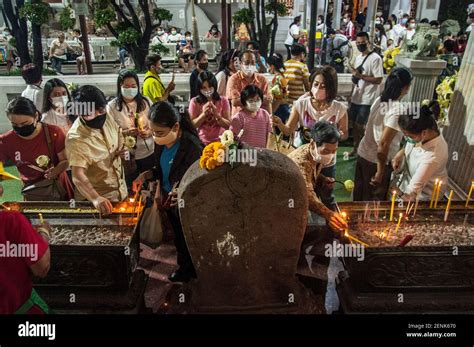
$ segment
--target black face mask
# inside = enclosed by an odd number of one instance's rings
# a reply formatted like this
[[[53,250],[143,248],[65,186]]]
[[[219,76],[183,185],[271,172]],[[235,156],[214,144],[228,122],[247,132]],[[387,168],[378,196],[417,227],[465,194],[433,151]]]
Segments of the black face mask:
[[[37,125],[36,123],[33,123],[31,124],[19,127],[17,126],[13,126],[13,130],[20,136],[25,137],[27,137],[33,134],[35,130]]]
[[[367,49],[367,44],[363,43],[365,44],[357,44],[357,47],[360,52],[365,52]]]
[[[94,129],[101,129],[105,123],[107,114],[105,113],[95,117],[94,119],[90,120],[85,120],[83,117],[82,120],[86,126],[87,126]]]
[[[198,65],[201,70],[207,70],[208,68],[208,63],[199,63]]]

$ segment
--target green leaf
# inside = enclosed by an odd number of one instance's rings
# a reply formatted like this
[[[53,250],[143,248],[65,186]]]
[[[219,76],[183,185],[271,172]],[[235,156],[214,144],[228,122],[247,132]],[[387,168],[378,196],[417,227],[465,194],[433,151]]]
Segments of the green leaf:
[[[95,22],[98,27],[104,27],[111,22],[116,20],[116,15],[113,9],[109,7],[105,7],[107,8],[100,9],[96,9],[94,19]]]
[[[20,18],[25,19],[36,25],[40,25],[45,24],[49,22],[49,14],[50,8],[48,4],[41,2],[35,3],[27,3],[22,6],[19,11]]]
[[[265,11],[268,13],[274,13],[275,9],[277,12],[278,16],[284,16],[288,15],[288,7],[283,3],[274,0],[272,1],[271,1],[265,5]]]
[[[62,30],[66,30],[74,28],[75,23],[75,19],[71,18],[72,12],[71,7],[65,7],[63,11],[62,10],[59,16],[59,23],[60,25]]]
[[[158,8],[153,11],[153,18],[161,23],[161,21],[171,21],[173,16],[171,12],[169,10],[162,8]]]
[[[153,53],[157,53],[161,55],[162,56],[168,54],[170,51],[170,49],[162,44],[158,43],[159,44],[152,45],[150,48],[150,49]]]
[[[244,8],[237,11],[236,11],[232,18],[238,24],[244,23],[245,24],[249,24],[254,21],[255,17],[255,14],[253,10],[254,9]]]

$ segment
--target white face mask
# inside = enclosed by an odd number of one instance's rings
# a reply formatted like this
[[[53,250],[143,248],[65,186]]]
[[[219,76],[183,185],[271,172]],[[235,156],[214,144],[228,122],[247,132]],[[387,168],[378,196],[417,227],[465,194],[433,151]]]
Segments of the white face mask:
[[[257,112],[260,108],[262,104],[262,101],[260,100],[256,101],[248,101],[246,104],[247,109],[252,112]]]
[[[166,136],[160,137],[153,136],[154,138],[154,142],[159,145],[168,145],[176,141],[177,137],[178,134],[172,129]]]
[[[52,102],[52,104],[56,107],[66,107],[69,101],[69,100],[68,96],[58,96],[60,97],[55,97],[51,98]]]
[[[318,25],[321,25],[322,23],[321,19],[320,21],[319,19],[317,22]]]
[[[257,65],[241,65],[241,69],[242,71],[245,75],[250,76],[254,74],[257,71],[256,66]]]
[[[410,29],[415,29],[416,28],[416,24],[414,23],[410,23],[409,26]]]
[[[323,155],[318,152],[316,144],[313,145],[313,150],[310,151],[311,154],[313,158],[316,162],[321,164],[324,166],[325,166],[332,162],[334,155],[335,154],[325,154]]]
[[[212,88],[206,91],[202,90],[201,91],[201,92],[204,96],[208,98],[212,96],[214,93],[214,88]]]
[[[130,98],[135,98],[138,93],[138,88],[127,88],[121,87],[121,92],[123,97]]]
[[[173,35],[176,35],[177,33],[177,32],[173,30],[174,31],[171,31],[172,36]]]
[[[349,19],[348,18],[344,18],[343,21],[344,23],[348,23],[349,21]]]
[[[377,25],[381,24],[381,21],[380,20],[376,20],[375,23]]]
[[[164,31],[158,31],[157,34],[161,36],[162,35],[164,34]]]
[[[384,29],[387,31],[390,30],[390,25],[384,25]]]

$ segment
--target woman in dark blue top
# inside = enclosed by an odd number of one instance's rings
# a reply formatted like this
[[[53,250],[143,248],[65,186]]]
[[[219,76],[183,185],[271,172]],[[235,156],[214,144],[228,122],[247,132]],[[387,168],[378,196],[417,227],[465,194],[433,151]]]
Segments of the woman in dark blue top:
[[[177,192],[176,188],[189,167],[201,157],[203,146],[199,139],[197,132],[187,113],[181,115],[171,103],[165,101],[160,101],[151,106],[148,117],[153,136],[156,144],[155,153],[156,159],[154,168],[139,175],[134,184],[135,192],[139,189],[145,180],[160,180],[162,201],[169,201],[162,206],[166,213],[173,227],[175,235],[175,245],[177,249],[179,269],[169,277],[170,281],[177,282],[185,282],[196,276],[194,267],[187,247],[180,220],[177,205]]]

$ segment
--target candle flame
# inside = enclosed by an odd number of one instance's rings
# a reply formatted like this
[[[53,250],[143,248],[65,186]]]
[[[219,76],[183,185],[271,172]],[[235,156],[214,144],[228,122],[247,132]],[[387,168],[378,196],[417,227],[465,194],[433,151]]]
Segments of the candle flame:
[[[342,212],[341,214],[344,219],[348,218],[347,217],[347,213],[346,212]]]
[[[134,203],[135,201],[135,199],[133,198],[131,198],[129,199],[130,203]]]

